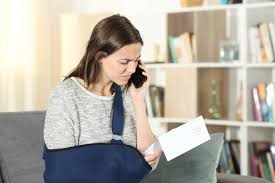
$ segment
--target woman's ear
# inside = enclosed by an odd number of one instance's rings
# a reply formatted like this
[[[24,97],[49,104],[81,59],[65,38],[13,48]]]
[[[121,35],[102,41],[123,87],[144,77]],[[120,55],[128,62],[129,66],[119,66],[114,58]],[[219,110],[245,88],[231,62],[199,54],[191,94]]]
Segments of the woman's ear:
[[[107,56],[107,53],[102,51],[98,51],[95,56],[95,60],[100,63],[101,63],[101,59]]]

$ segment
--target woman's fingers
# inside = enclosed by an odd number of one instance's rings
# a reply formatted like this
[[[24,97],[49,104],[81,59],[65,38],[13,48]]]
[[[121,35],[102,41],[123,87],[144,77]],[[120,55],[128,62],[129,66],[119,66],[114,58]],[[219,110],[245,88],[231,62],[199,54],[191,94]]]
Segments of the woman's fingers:
[[[157,160],[161,155],[162,151],[158,151],[153,154],[147,155],[144,157],[146,161],[147,161],[150,166],[151,164],[151,166],[155,164]]]
[[[141,62],[140,63],[142,64],[137,65],[146,72],[148,73],[149,71],[147,67]]]

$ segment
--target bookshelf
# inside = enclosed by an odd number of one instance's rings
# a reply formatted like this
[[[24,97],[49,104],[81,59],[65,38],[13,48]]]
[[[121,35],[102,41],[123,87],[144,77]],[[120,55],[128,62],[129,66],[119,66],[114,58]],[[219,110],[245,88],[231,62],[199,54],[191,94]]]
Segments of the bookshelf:
[[[152,83],[164,87],[165,91],[164,104],[164,116],[160,117],[149,116],[149,120],[153,127],[161,129],[157,133],[161,133],[187,121],[192,118],[202,114],[210,131],[223,131],[227,140],[236,139],[240,141],[240,173],[243,175],[251,175],[250,168],[249,149],[248,145],[250,142],[267,140],[275,144],[275,122],[263,122],[255,121],[253,117],[252,106],[252,88],[261,82],[269,83],[275,81],[275,63],[256,63],[252,62],[248,32],[250,27],[262,22],[275,22],[275,2],[258,0],[243,0],[243,4],[225,5],[219,5],[184,8],[172,8],[164,10],[165,18],[165,31],[164,39],[168,40],[169,35],[179,36],[182,32],[192,32],[196,34],[197,53],[196,57],[192,63],[171,63],[169,44],[167,40],[166,53],[166,62],[147,64],[152,74]],[[228,63],[219,61],[219,41],[224,40],[226,37],[237,41],[239,50],[239,59]],[[207,110],[210,96],[210,81],[215,78],[219,84],[218,92],[220,97],[221,119],[209,119]],[[242,113],[241,120],[236,120],[235,115],[236,102],[241,92],[242,96]],[[239,84],[242,83],[243,88],[240,92]]]

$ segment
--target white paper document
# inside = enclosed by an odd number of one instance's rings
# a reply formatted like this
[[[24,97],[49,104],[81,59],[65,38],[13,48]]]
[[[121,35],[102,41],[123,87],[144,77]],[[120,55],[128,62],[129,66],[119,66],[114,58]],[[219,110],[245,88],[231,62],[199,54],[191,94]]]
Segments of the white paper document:
[[[169,161],[190,150],[209,140],[210,140],[210,136],[206,127],[204,120],[202,116],[200,116],[196,118],[174,129],[173,129],[166,133],[158,137],[154,143],[145,151],[145,154],[151,154],[161,149],[163,151],[167,161]]]

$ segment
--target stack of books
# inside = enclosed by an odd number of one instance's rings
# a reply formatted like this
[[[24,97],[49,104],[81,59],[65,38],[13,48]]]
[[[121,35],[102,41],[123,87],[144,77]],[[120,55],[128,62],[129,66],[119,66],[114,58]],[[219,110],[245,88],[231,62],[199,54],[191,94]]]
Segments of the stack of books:
[[[275,175],[274,171],[275,163],[275,144],[271,144],[270,142],[262,141],[257,141],[259,142],[255,142],[249,143],[250,165],[250,167],[251,175],[264,178],[272,182],[275,182]]]
[[[150,85],[149,89],[149,93],[146,97],[147,113],[149,117],[164,117],[164,87],[159,86],[155,85]]]
[[[193,62],[193,58],[196,58],[196,38],[194,34],[189,32],[186,32],[178,36],[174,36],[170,35],[168,39],[169,46],[171,58],[171,62],[174,63],[191,63]]]
[[[237,140],[230,140],[224,142],[221,153],[219,163],[217,170],[219,172],[229,174],[240,174],[240,142]]]
[[[252,63],[271,63],[275,61],[275,27],[273,22],[269,22],[271,23],[260,23],[256,26],[250,27],[249,30],[249,42],[250,52]]]

